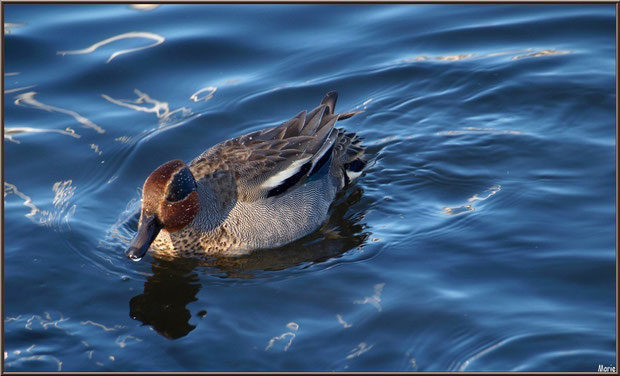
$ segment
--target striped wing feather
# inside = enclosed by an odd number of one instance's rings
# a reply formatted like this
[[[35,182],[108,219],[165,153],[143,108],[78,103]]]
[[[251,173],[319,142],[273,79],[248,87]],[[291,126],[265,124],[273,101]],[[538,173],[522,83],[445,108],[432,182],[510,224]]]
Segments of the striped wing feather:
[[[308,113],[302,111],[291,119],[276,127],[247,134],[221,143],[208,150],[193,162],[194,167],[198,164],[209,167],[196,172],[203,176],[195,176],[197,180],[217,170],[229,170],[237,181],[238,199],[248,201],[279,195],[304,182],[330,161],[339,132],[334,130],[334,126],[340,115],[334,113],[337,96],[337,92],[329,92],[319,106]],[[344,118],[352,116],[350,112]]]

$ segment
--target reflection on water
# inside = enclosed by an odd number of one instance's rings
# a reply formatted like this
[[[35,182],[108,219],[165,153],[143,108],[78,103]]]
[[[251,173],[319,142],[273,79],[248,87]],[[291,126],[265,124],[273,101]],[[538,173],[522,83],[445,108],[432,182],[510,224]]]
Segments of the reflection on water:
[[[55,365],[57,371],[62,371],[63,362],[59,358],[54,355],[50,355],[44,346],[39,346],[32,344],[27,347],[21,349],[17,349],[10,352],[4,352],[4,363],[6,367],[16,367],[33,361],[43,363],[50,362]],[[15,317],[6,317],[4,320],[5,325],[10,322],[17,324],[24,324],[23,328],[31,333],[35,330],[34,325],[38,325],[38,329],[45,331],[49,329],[56,329],[68,333],[68,329],[60,323],[67,322],[71,319],[65,316],[61,313],[54,314],[46,311],[41,314],[34,314],[27,318],[23,315],[19,315]]]
[[[144,93],[137,89],[133,89],[138,99],[133,100],[125,99],[115,99],[105,94],[100,95],[105,99],[111,103],[137,111],[155,114],[160,121],[160,124],[164,124],[178,119],[172,115],[180,116],[182,119],[190,116],[194,113],[189,108],[181,107],[171,111],[168,103],[151,98],[148,94]],[[153,106],[146,106],[149,104]]]
[[[275,343],[280,343],[284,344],[282,351],[287,351],[290,347],[293,341],[296,336],[296,333],[299,328],[298,324],[294,322],[291,322],[286,325],[286,328],[289,330],[279,335],[274,337],[269,340],[266,347],[265,346],[265,351],[267,351],[273,347]]]
[[[501,185],[496,185],[486,190],[486,192],[490,192],[486,196],[480,197],[476,194],[466,200],[469,204],[453,207],[443,207],[443,213],[447,215],[455,215],[475,210],[474,206],[472,203],[476,201],[482,201],[486,200],[497,193],[501,190]]]
[[[24,327],[25,329],[32,330],[32,326],[36,319],[38,324],[45,330],[52,326],[59,329],[63,329],[59,324],[70,319],[66,317],[61,313],[59,313],[59,317],[56,319],[52,318],[51,314],[48,312],[44,312],[43,316],[39,315],[33,315],[29,318],[28,318]],[[19,321],[19,317],[15,319]]]
[[[25,26],[25,25],[21,23],[17,23],[8,22],[4,23],[4,33],[7,34],[11,34],[13,29]]]
[[[84,49],[68,51],[58,51],[57,54],[62,55],[87,54],[93,52],[100,47],[113,42],[120,40],[135,38],[141,38],[154,40],[155,42],[148,45],[135,48],[122,50],[114,52],[107,60],[106,63],[108,63],[118,56],[129,53],[151,48],[161,44],[165,41],[165,38],[156,34],[148,32],[129,32],[112,37],[96,43]]]
[[[54,182],[52,189],[54,192],[53,204],[54,210],[43,210],[34,205],[32,199],[27,195],[19,191],[16,186],[4,181],[4,194],[5,202],[8,195],[13,194],[22,199],[24,205],[31,209],[25,216],[35,223],[56,229],[61,229],[60,224],[62,220],[68,229],[70,229],[69,222],[70,218],[74,215],[77,207],[75,204],[71,205],[71,199],[75,193],[75,188],[72,184],[72,180]]]
[[[62,371],[62,366],[63,362],[56,357],[48,354],[42,355],[21,356],[16,360],[12,360],[5,363],[7,367],[14,367],[23,366],[24,363],[27,364],[34,361],[39,362],[51,361],[57,364],[57,370],[58,372]],[[8,358],[8,354],[5,352],[5,359]],[[15,355],[22,354],[19,353]],[[25,351],[28,352],[28,350]]]
[[[31,218],[35,215],[40,211],[37,206],[34,205],[31,198],[18,190],[16,186],[5,181],[4,184],[4,198],[6,203],[6,197],[11,194],[14,194],[23,200],[23,204],[32,210],[29,213],[25,215],[27,218]]]
[[[80,138],[82,135],[77,134],[74,130],[68,127],[65,130],[55,129],[33,128],[31,127],[5,127],[4,132],[4,138],[12,142],[19,144],[22,142],[15,139],[14,136],[22,134],[41,133],[46,133],[46,132],[63,134],[75,138]]]
[[[3,94],[7,94],[21,91],[30,89],[36,86],[37,85],[29,85],[27,86],[21,87],[9,89],[5,89]]]
[[[342,315],[338,314],[336,316],[339,323],[345,328],[349,328],[353,326],[351,323],[347,323],[343,318]]]
[[[32,366],[38,364],[45,369],[62,371],[64,363],[72,364],[75,358],[71,356],[67,357],[67,350],[73,349],[77,350],[77,354],[97,366],[102,367],[116,360],[115,355],[109,352],[111,348],[104,349],[102,345],[107,342],[122,350],[129,345],[138,343],[144,340],[126,333],[128,327],[118,324],[114,325],[101,323],[91,320],[78,321],[59,312],[54,313],[46,311],[40,314],[21,315],[5,318],[5,325],[10,323],[12,331],[22,331],[28,340],[19,348],[4,353],[5,367],[15,367]],[[31,340],[37,341],[39,339],[57,335],[60,333],[64,334],[64,347],[55,351],[52,356],[48,347],[44,345],[30,344]],[[98,331],[96,343],[92,344],[82,338],[82,330],[92,330],[85,327],[93,328]],[[53,368],[48,367],[48,362]]]
[[[347,354],[346,359],[351,359],[360,356],[366,352],[370,351],[374,346],[375,345],[369,345],[365,342],[362,342],[357,345],[357,347],[350,350],[348,356]]]
[[[189,97],[192,101],[197,102],[201,100],[206,101],[210,100],[213,96],[217,89],[218,88],[214,86],[211,86],[200,89]],[[203,97],[199,98],[198,95],[204,93],[205,93],[206,91],[206,93]]]
[[[122,325],[115,325],[112,327],[107,327],[106,325],[99,323],[94,322],[90,320],[87,320],[79,322],[83,325],[92,325],[100,328],[104,330],[105,331],[113,331],[124,328],[126,327]]]
[[[381,300],[381,296],[384,286],[385,288],[385,283],[380,283],[375,285],[374,286],[374,294],[361,300],[356,300],[352,303],[357,304],[369,304],[374,307],[379,311],[383,310],[380,304]]]
[[[479,197],[478,194],[473,194],[475,195],[468,199],[468,202],[481,201],[483,201],[489,198],[497,193],[501,190],[501,185],[496,185],[487,189],[488,194],[487,195],[483,197]]]
[[[102,151],[100,149],[98,145],[93,143],[94,144],[90,144],[91,151],[92,149],[96,154],[101,155],[102,155]]]
[[[59,107],[49,105],[42,103],[35,99],[36,92],[31,91],[31,92],[24,93],[17,96],[13,104],[25,106],[26,105],[35,108],[51,112],[56,112],[66,114],[71,116],[85,127],[95,130],[97,133],[101,134],[105,133],[105,130],[99,126],[83,116],[74,111],[66,109]]]
[[[123,335],[116,338],[115,342],[120,348],[124,348],[131,342],[142,342],[143,340],[139,338],[132,335]],[[110,359],[113,360],[115,359]]]
[[[506,55],[516,55],[511,57],[511,60],[515,60],[532,57],[538,57],[554,55],[563,55],[572,53],[572,51],[567,51],[548,49],[538,51],[534,51],[534,48],[528,48],[526,49],[516,50],[495,52],[482,54],[478,53],[469,53],[453,55],[439,56],[432,56],[420,55],[407,58],[400,60],[401,63],[407,63],[429,61],[448,61],[448,62],[472,59],[476,59],[496,57]]]
[[[533,52],[528,54],[520,55],[512,57],[514,60],[533,57],[540,57],[554,55],[563,55],[571,53],[571,51],[554,50],[550,49],[545,49],[547,50],[536,51],[538,52]]]
[[[466,127],[462,130],[452,130],[436,132],[435,134],[441,136],[454,136],[470,134],[500,134],[519,135],[523,135],[527,133],[515,130],[499,130],[491,128]]]
[[[460,372],[464,372],[469,365],[477,359],[490,352],[497,349],[498,348],[504,344],[505,342],[506,341],[502,340],[486,348],[464,361],[458,370]]]
[[[476,55],[473,53],[466,54],[455,55],[441,56],[437,56],[431,57],[423,55],[402,59],[401,62],[406,63],[426,61],[432,60],[443,61],[457,61],[471,58]]]
[[[138,320],[147,325],[151,325],[158,333],[170,339],[175,339],[185,336],[194,329],[195,325],[188,324],[192,314],[186,307],[189,303],[197,300],[196,295],[201,287],[200,280],[195,272],[192,272],[196,264],[190,261],[180,260],[173,262],[159,260],[151,264],[152,274],[144,284],[144,290],[142,294],[133,297],[129,303],[131,319]]]

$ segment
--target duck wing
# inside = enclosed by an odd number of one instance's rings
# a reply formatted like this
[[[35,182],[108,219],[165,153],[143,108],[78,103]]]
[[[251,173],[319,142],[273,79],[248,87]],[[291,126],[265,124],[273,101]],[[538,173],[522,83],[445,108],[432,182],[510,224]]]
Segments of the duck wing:
[[[229,171],[237,185],[237,200],[250,201],[281,195],[299,185],[328,171],[338,133],[334,129],[334,125],[341,115],[334,113],[337,96],[337,92],[328,92],[318,107],[307,113],[304,110],[291,119],[276,127],[250,133],[221,143],[208,150],[194,161],[192,165],[202,164],[209,167],[204,172]],[[350,117],[352,113],[342,114],[342,118]],[[200,180],[200,176],[195,177]]]

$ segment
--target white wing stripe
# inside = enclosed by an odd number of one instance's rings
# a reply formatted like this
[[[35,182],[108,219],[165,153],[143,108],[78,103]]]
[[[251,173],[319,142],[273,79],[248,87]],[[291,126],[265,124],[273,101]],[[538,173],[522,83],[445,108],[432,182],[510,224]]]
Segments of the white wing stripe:
[[[307,157],[302,159],[295,161],[285,169],[272,176],[263,183],[261,187],[270,189],[278,186],[287,179],[297,173],[304,164],[311,159],[311,157]]]

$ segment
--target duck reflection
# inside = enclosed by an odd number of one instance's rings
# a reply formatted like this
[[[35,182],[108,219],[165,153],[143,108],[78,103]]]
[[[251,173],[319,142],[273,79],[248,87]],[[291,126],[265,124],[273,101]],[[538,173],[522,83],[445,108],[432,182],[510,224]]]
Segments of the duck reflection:
[[[345,252],[363,245],[369,235],[365,230],[365,225],[361,223],[364,213],[351,207],[362,199],[363,190],[357,186],[340,196],[332,207],[329,219],[319,230],[295,242],[279,248],[254,251],[248,255],[235,257],[200,259],[177,259],[154,258],[151,264],[153,274],[145,281],[143,293],[130,299],[130,316],[146,325],[151,325],[155,331],[169,339],[178,339],[190,333],[196,326],[189,323],[192,313],[186,308],[188,304],[197,300],[197,294],[202,286],[199,274],[211,274],[222,278],[251,279],[265,277],[266,272],[279,271],[307,264],[303,268],[342,256]],[[204,317],[204,310],[196,314]]]
[[[197,300],[196,295],[200,289],[200,283],[198,275],[193,272],[196,263],[191,260],[181,260],[174,262],[163,260],[155,260],[151,265],[153,273],[144,284],[144,292],[132,298],[129,303],[130,309],[130,315],[134,320],[138,320],[147,325],[151,325],[158,333],[170,339],[176,339],[185,336],[194,329],[195,325],[190,324],[191,313],[186,307],[189,303]]]

